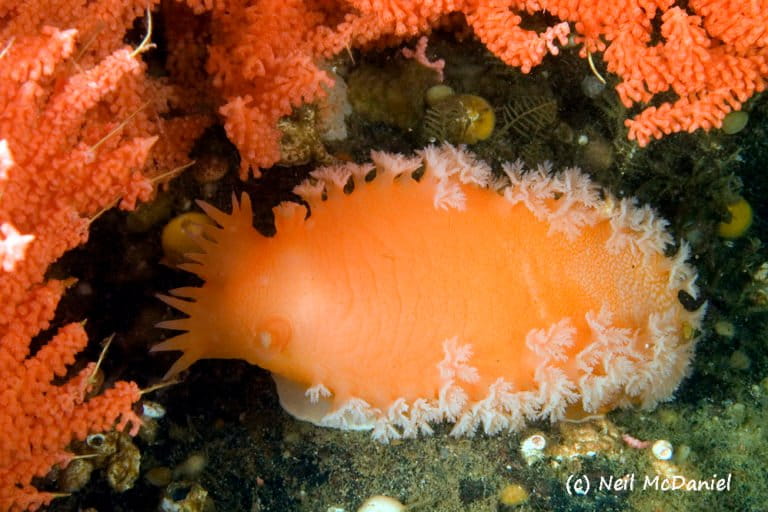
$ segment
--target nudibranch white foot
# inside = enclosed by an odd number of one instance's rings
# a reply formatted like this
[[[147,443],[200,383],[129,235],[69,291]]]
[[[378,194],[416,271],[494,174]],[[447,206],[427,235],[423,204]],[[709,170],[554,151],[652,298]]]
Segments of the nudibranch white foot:
[[[373,151],[371,164],[348,164],[319,168],[295,190],[310,208],[287,201],[274,208],[276,236],[264,237],[253,228],[250,200],[245,194],[229,215],[201,202],[202,209],[221,227],[204,227],[203,253],[190,255],[194,261],[183,268],[202,277],[204,286],[176,289],[165,301],[189,317],[165,322],[160,326],[185,332],[157,345],[154,350],[179,350],[184,353],[169,372],[174,375],[201,358],[240,358],[273,373],[283,407],[298,418],[337,428],[373,428],[373,436],[380,441],[432,433],[434,422],[451,421],[453,436],[520,430],[527,420],[546,418],[556,421],[575,409],[591,414],[630,404],[648,408],[670,397],[688,370],[703,309],[688,312],[677,298],[681,290],[696,298],[695,271],[685,262],[689,251],[683,243],[673,258],[664,254],[672,242],[664,221],[650,208],[603,192],[575,167],[554,174],[547,164],[527,171],[521,163],[505,164],[503,177],[495,177],[488,166],[461,148],[430,146],[412,157]]]

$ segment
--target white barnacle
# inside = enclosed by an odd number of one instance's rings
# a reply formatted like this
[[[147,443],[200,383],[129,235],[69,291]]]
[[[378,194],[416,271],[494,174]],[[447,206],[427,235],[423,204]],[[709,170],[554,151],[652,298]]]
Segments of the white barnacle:
[[[529,436],[522,441],[520,445],[520,451],[529,466],[530,465],[544,457],[544,453],[547,443],[546,439],[542,434],[538,433]]]
[[[652,444],[651,450],[654,457],[659,460],[670,460],[672,457],[674,452],[672,444],[666,440],[658,440]]]
[[[166,412],[165,408],[160,404],[156,402],[146,400],[141,403],[142,416],[153,419],[157,419],[161,418],[165,416]]]

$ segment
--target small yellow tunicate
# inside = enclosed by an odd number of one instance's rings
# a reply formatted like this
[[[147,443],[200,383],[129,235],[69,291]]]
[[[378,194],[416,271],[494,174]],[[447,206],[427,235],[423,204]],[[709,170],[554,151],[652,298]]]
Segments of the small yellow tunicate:
[[[751,205],[743,198],[740,198],[739,200],[727,206],[729,212],[731,217],[729,221],[725,222],[721,222],[718,226],[718,234],[722,237],[732,239],[738,238],[745,234],[751,225],[753,216]]]
[[[686,322],[683,322],[682,329],[683,338],[686,340],[691,340],[695,334],[695,330],[692,325]]]
[[[165,256],[170,264],[177,264],[185,261],[184,254],[196,252],[200,252],[200,247],[196,239],[202,235],[202,227],[206,225],[215,226],[213,221],[203,213],[194,212],[190,212],[179,215],[174,218],[164,227],[161,237],[161,243]]]
[[[172,473],[171,469],[165,466],[161,466],[150,469],[145,475],[145,478],[150,485],[157,487],[164,487],[168,485],[172,480]]]
[[[425,99],[428,105],[433,106],[446,98],[455,94],[452,88],[444,84],[439,84],[428,88],[425,94]]]
[[[692,451],[690,446],[683,444],[677,449],[674,455],[674,463],[681,464],[688,460],[690,456]]]
[[[714,325],[714,330],[718,335],[729,339],[735,337],[735,327],[733,323],[727,320],[718,320]]]
[[[658,418],[661,423],[668,426],[675,424],[680,418],[678,413],[672,409],[663,408],[663,409],[658,410],[657,415]]]
[[[174,477],[181,477],[189,479],[196,479],[202,472],[204,470],[207,463],[207,459],[204,454],[197,453],[193,453],[173,470]]]
[[[741,131],[747,124],[749,117],[748,113],[743,111],[732,111],[725,116],[723,120],[722,127],[723,131],[727,134],[735,134]]]
[[[729,362],[730,367],[734,369],[741,370],[747,370],[751,365],[751,361],[748,355],[744,351],[740,350],[735,350],[731,355]]]
[[[492,107],[486,100],[479,96],[466,94],[456,96],[463,106],[469,123],[464,133],[462,142],[469,144],[473,144],[481,140],[484,140],[490,137],[495,127],[495,115]]]
[[[509,484],[504,487],[499,494],[499,500],[502,505],[510,506],[514,506],[522,504],[528,500],[529,494],[527,490],[522,486],[518,484]]]

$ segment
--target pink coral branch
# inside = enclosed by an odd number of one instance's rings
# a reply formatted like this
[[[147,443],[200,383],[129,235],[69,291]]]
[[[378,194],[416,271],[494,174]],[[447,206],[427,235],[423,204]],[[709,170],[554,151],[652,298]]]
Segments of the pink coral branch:
[[[439,82],[442,82],[444,78],[444,71],[445,63],[444,59],[438,59],[434,61],[430,61],[426,54],[426,50],[428,42],[428,38],[426,36],[422,36],[419,40],[415,48],[416,49],[404,48],[401,50],[403,55],[407,58],[414,59],[423,66],[434,70],[438,75]]]
[[[651,445],[650,441],[643,441],[630,435],[625,433],[622,436],[623,441],[630,447],[635,449],[642,450],[647,448]]]

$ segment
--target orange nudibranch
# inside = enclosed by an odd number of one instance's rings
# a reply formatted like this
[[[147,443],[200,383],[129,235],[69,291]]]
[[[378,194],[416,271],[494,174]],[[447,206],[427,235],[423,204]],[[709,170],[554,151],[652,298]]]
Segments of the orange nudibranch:
[[[563,418],[574,407],[590,413],[629,404],[648,408],[670,397],[689,368],[694,346],[693,336],[704,310],[688,311],[677,298],[681,290],[696,298],[695,271],[685,262],[689,251],[684,243],[673,258],[664,254],[673,241],[653,209],[603,192],[575,167],[554,174],[547,164],[527,171],[521,163],[505,164],[500,177],[470,153],[448,145],[424,148],[414,157],[372,151],[372,164],[346,164],[321,168],[294,190],[309,206],[285,201],[275,208],[276,236],[264,237],[253,228],[250,200],[245,194],[229,215],[201,202],[203,209],[220,227],[204,226],[203,253],[188,255],[194,262],[183,267],[204,279],[204,286],[175,289],[166,301],[189,317],[163,322],[160,326],[185,332],[154,347],[184,352],[169,373],[177,373],[201,358],[240,358],[271,371],[275,378],[283,407],[295,416],[321,425],[352,429],[372,428],[374,437],[382,441],[431,433],[434,422],[453,421],[452,435],[471,435],[481,428],[489,434],[522,428],[526,420]]]

